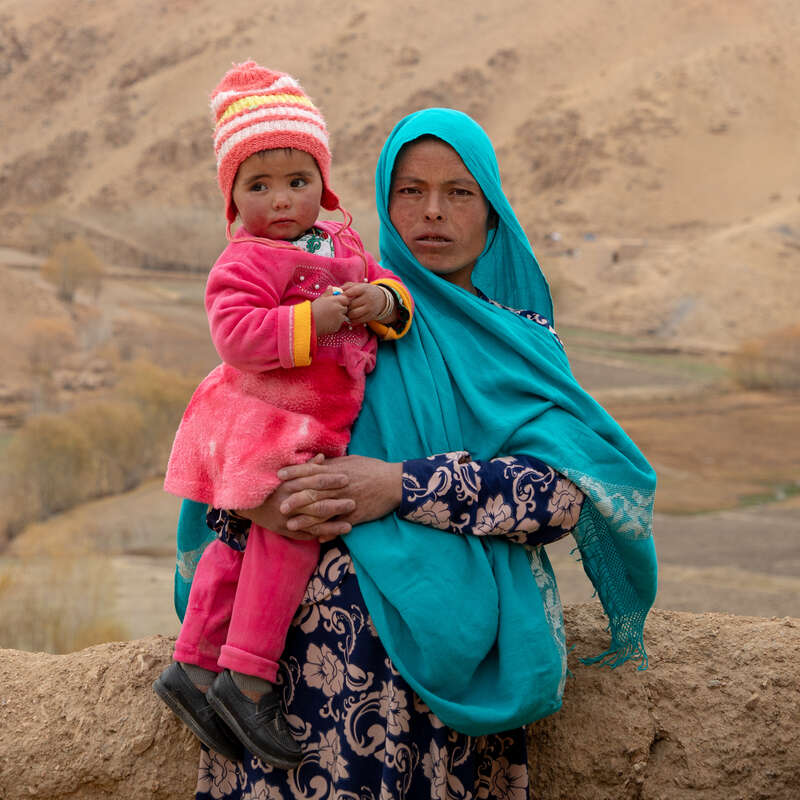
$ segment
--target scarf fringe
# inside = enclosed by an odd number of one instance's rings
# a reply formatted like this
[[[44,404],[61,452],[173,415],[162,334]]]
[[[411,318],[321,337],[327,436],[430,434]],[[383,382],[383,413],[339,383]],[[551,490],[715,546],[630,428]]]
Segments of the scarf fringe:
[[[648,657],[644,642],[644,625],[650,607],[643,607],[634,590],[627,581],[620,581],[619,568],[610,564],[610,558],[616,554],[611,537],[607,530],[604,518],[587,496],[576,530],[576,535],[584,569],[595,588],[595,595],[599,596],[609,622],[608,629],[611,634],[611,642],[608,649],[596,656],[578,659],[585,665],[598,664],[614,669],[630,660],[636,661],[638,672],[648,668]],[[626,585],[628,597],[622,597],[620,590]]]
[[[613,643],[607,650],[597,656],[592,657],[578,658],[581,663],[587,665],[599,664],[614,669],[630,660],[638,661],[637,666],[637,671],[645,671],[648,667],[648,658],[644,645],[643,636],[639,636],[636,641],[617,646]]]

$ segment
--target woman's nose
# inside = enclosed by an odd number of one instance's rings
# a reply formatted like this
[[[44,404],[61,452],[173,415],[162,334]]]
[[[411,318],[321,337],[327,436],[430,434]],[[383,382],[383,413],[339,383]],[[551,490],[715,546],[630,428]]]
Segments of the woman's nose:
[[[425,216],[426,220],[431,221],[441,220],[444,219],[440,199],[433,194],[428,196],[425,208]]]

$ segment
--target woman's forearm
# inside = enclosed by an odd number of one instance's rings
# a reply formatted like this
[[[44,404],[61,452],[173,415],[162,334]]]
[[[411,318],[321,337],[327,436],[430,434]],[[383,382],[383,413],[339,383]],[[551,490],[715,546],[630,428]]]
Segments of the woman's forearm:
[[[523,455],[473,462],[466,451],[397,463],[359,456],[347,456],[326,461],[320,456],[305,464],[290,466],[278,473],[284,482],[261,507],[237,512],[262,526],[287,535],[302,538],[313,536],[325,540],[347,533],[353,525],[380,518],[395,511],[407,520],[456,533],[484,536],[502,536],[512,541],[535,546],[558,540],[571,531],[577,522],[584,498],[575,484],[539,460]],[[241,538],[241,524],[235,523],[231,528]],[[217,527],[228,524],[224,514],[217,522]]]
[[[571,531],[577,522],[584,498],[582,492],[568,479],[538,459],[524,455],[497,458],[483,461],[472,461],[467,452],[456,452],[403,462],[403,498],[397,513],[408,520],[456,533],[466,533],[482,536],[502,536],[516,542],[535,546],[558,540]]]

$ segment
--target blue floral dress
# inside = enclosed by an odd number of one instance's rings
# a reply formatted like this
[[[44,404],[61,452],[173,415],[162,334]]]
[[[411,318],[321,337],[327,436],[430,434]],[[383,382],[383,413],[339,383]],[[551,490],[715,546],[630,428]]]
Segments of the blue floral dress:
[[[425,705],[395,669],[376,634],[363,600],[344,537],[322,546],[320,560],[288,635],[278,680],[286,717],[305,754],[299,767],[289,771],[272,768],[249,754],[238,764],[202,747],[196,800],[420,800],[527,800],[529,795],[525,728],[474,738],[449,729]],[[584,496],[573,483],[534,457],[520,456],[473,462],[465,451],[404,462],[402,503],[397,513],[407,519],[461,535],[504,536],[529,549],[532,573],[540,586],[554,633],[563,645],[560,600],[543,545],[565,536],[576,525]],[[239,549],[246,543],[248,522],[213,509],[208,522],[228,544]],[[545,318],[519,311],[538,324],[550,326]]]

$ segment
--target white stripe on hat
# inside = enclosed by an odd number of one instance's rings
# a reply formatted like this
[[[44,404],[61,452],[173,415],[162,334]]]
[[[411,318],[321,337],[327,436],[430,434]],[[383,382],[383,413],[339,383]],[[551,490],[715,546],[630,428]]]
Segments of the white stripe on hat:
[[[236,99],[252,95],[273,93],[280,89],[293,88],[303,91],[297,81],[290,76],[286,75],[278,79],[268,86],[260,88],[250,88],[246,90],[232,90],[221,92],[214,96],[211,100],[210,105],[216,115],[221,108],[229,104]]]
[[[221,146],[223,140],[234,130],[244,125],[250,125],[269,118],[276,118],[285,119],[289,117],[302,117],[318,124],[322,132],[326,132],[323,119],[319,111],[293,106],[263,106],[235,116],[220,127],[215,134],[214,143],[215,151]]]
[[[328,138],[317,125],[297,120],[281,120],[280,122],[266,121],[249,126],[232,134],[221,146],[217,154],[217,161],[218,167],[230,151],[238,144],[252,137],[270,133],[292,132],[306,134],[318,140],[328,150]]]

